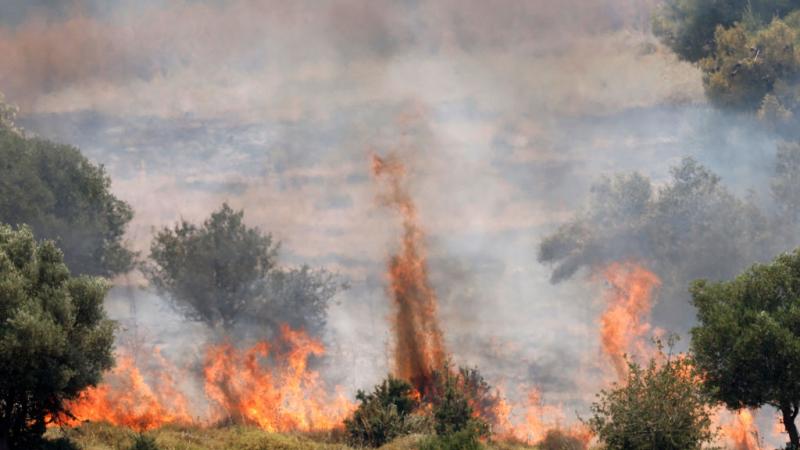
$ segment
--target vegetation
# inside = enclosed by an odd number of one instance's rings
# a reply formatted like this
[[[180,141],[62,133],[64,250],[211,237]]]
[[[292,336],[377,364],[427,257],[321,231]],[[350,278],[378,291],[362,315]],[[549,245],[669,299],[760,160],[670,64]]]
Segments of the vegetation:
[[[359,448],[345,445],[334,436],[270,433],[254,427],[237,426],[213,428],[193,427],[166,427],[145,432],[146,436],[152,437],[160,448],[174,450],[349,450]],[[79,427],[63,429],[50,429],[47,436],[52,439],[70,440],[83,450],[115,450],[129,448],[137,435],[128,429],[100,423],[86,423]],[[430,441],[429,437],[417,434],[400,437],[378,448],[382,450],[419,450],[425,441]],[[518,444],[488,442],[482,445],[487,450],[533,450],[537,448]]]
[[[58,248],[50,241],[37,243],[30,229],[24,227],[17,231],[6,225],[0,225],[0,343],[0,448],[31,448],[44,432],[48,421],[65,414],[65,401],[76,397],[81,390],[100,381],[102,372],[112,366],[113,323],[106,318],[102,305],[108,286],[100,279],[84,277],[71,277]]]
[[[456,372],[451,371],[449,364],[445,364],[444,367],[434,372],[434,390],[426,395],[425,401],[429,402],[432,406],[432,412],[436,434],[440,436],[459,435],[456,441],[464,443],[467,438],[477,441],[478,437],[489,435],[489,426],[483,419],[476,416],[474,407],[475,399],[469,395],[476,393],[474,389],[476,385],[470,381],[478,380],[478,386],[485,386],[487,391],[489,391],[488,385],[476,371],[463,368]],[[467,378],[471,373],[474,378]]]
[[[374,388],[372,394],[359,390],[356,397],[360,404],[351,418],[346,419],[344,424],[348,443],[354,446],[361,446],[378,447],[400,436],[420,431],[420,417],[414,418],[413,413],[419,408],[419,401],[414,395],[413,387],[407,382],[390,376]]]
[[[152,242],[150,256],[153,263],[145,267],[145,272],[153,284],[172,298],[176,307],[190,319],[202,322],[213,328],[219,326],[229,333],[238,322],[255,321],[260,325],[275,328],[282,323],[319,335],[325,325],[329,300],[342,288],[333,275],[323,270],[313,270],[305,266],[298,269],[283,270],[275,267],[279,245],[274,243],[271,235],[245,225],[243,211],[236,211],[224,204],[200,226],[183,221],[172,228],[163,228]]]
[[[546,434],[543,440],[538,444],[539,450],[585,450],[586,446],[581,439],[559,429],[550,429]]]
[[[718,1],[696,0],[666,0],[654,18],[654,33],[681,58],[688,61],[696,62],[718,51],[715,33],[719,27],[728,28],[739,22],[746,21],[753,23],[768,21],[775,17],[782,17],[797,7],[796,2],[789,0],[724,0]]]
[[[712,432],[707,397],[694,376],[691,363],[687,359],[674,357],[670,354],[664,354],[659,342],[659,354],[644,367],[629,361],[629,373],[623,385],[616,385],[611,390],[602,390],[591,409],[593,415],[586,423],[608,450],[700,450],[704,444],[711,442],[716,434]]]
[[[134,438],[134,440],[128,450],[160,450],[154,438],[142,433],[138,433]]]
[[[784,425],[790,439],[791,448],[800,449],[800,439],[795,423],[800,407],[800,249],[792,253],[780,255],[772,263],[755,265],[731,281],[713,283],[702,280],[695,282],[691,289],[694,304],[697,308],[699,325],[692,330],[692,348],[695,355],[697,367],[702,372],[708,392],[718,401],[733,409],[770,405],[781,411]]]
[[[128,271],[132,267],[135,255],[122,244],[125,229],[133,214],[129,205],[111,194],[110,181],[103,168],[93,165],[76,148],[42,139],[27,137],[6,123],[12,120],[14,114],[0,103],[0,222],[12,225],[28,224],[39,238],[55,240],[64,253],[64,261],[73,273],[100,276],[110,276]]]

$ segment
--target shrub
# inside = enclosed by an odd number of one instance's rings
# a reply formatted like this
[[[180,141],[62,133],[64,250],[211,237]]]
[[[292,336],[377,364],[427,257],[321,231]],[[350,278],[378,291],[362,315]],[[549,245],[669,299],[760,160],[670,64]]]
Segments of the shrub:
[[[154,438],[141,433],[134,438],[134,442],[129,448],[129,450],[160,450]]]
[[[582,440],[563,431],[558,429],[552,429],[547,432],[543,440],[538,445],[539,450],[583,450],[587,447]]]
[[[412,417],[412,413],[418,408],[419,402],[413,395],[413,387],[407,382],[390,376],[377,386],[372,393],[358,392],[357,399],[361,402],[352,417],[345,420],[345,428],[348,444],[355,446],[363,446],[378,447],[401,435],[408,434],[421,428],[423,424],[419,417]]]
[[[625,385],[602,391],[591,408],[594,416],[586,422],[607,450],[700,450],[704,444],[712,441],[715,435],[710,429],[711,423],[708,400],[693,370],[691,362],[684,358],[676,358],[664,354],[660,343],[657,358],[651,359],[648,365],[643,367],[629,361],[629,372]]]
[[[480,430],[469,426],[461,430],[453,433],[442,435],[432,436],[424,440],[420,444],[420,450],[479,450],[483,448],[479,441]]]
[[[476,410],[472,405],[481,404],[490,390],[487,384],[475,369],[462,369],[457,372],[451,370],[448,362],[442,368],[433,372],[434,387],[424,400],[432,405],[432,409],[435,429],[438,435],[444,435],[453,434],[469,428],[476,432],[478,436],[488,435],[489,431],[488,424],[482,419],[477,418]]]

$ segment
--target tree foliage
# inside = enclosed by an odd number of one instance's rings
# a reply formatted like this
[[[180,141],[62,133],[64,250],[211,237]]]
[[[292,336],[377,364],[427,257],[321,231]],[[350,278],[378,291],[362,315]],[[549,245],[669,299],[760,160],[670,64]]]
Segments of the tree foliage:
[[[711,429],[710,411],[707,397],[693,374],[691,363],[686,359],[663,353],[659,343],[659,354],[644,367],[630,361],[628,376],[623,385],[615,385],[612,389],[601,391],[596,402],[591,406],[592,416],[586,423],[608,450],[700,450],[703,445],[712,441],[715,434]]]
[[[775,17],[782,17],[797,8],[796,2],[791,0],[668,0],[662,3],[654,18],[653,29],[655,34],[681,58],[694,63],[714,53],[717,49],[715,34],[719,27],[728,28],[739,22],[745,21],[753,23],[768,21]]]
[[[476,408],[486,407],[488,403],[495,403],[498,398],[493,392],[491,388],[476,369],[464,368],[454,371],[448,361],[440,368],[432,372],[433,386],[430,392],[425,393],[423,400],[431,405],[435,431],[438,436],[460,435],[457,441],[461,442],[469,436],[476,441],[479,437],[488,435],[490,431],[489,425],[481,414],[481,410]]]
[[[0,224],[0,448],[31,448],[33,442],[44,432],[47,421],[65,413],[65,401],[76,397],[81,390],[100,381],[102,372],[112,366],[113,323],[106,318],[102,305],[108,286],[99,278],[71,277],[58,248],[50,240],[37,244],[30,229],[24,227],[17,231]]]
[[[354,446],[379,447],[395,438],[418,430],[421,420],[412,416],[419,406],[418,396],[414,395],[413,387],[407,382],[390,376],[374,388],[373,392],[369,393],[359,390],[356,397],[360,403],[353,415],[344,422],[348,443]]]
[[[123,246],[124,230],[133,215],[130,205],[115,197],[110,190],[110,180],[103,168],[93,165],[76,148],[42,139],[27,137],[11,128],[0,125],[0,221],[12,225],[28,224],[39,238],[55,240],[64,253],[64,261],[73,273],[108,276],[128,271],[133,264],[134,254]]]
[[[779,255],[772,263],[755,265],[730,281],[712,283],[704,280],[696,281],[691,288],[693,302],[697,309],[699,325],[692,330],[692,346],[698,368],[702,371],[706,386],[715,399],[734,409],[770,405],[780,410],[793,448],[800,448],[800,440],[794,421],[800,409],[800,249],[792,253]]]
[[[773,251],[771,223],[754,203],[737,198],[726,189],[718,176],[689,157],[671,169],[671,179],[659,189],[655,188],[649,179],[637,173],[606,177],[593,186],[588,205],[571,220],[541,241],[538,255],[539,261],[553,265],[551,281],[558,282],[573,275],[582,268],[594,269],[615,261],[633,260],[646,262],[662,279],[664,297],[678,301],[687,299],[685,292],[690,281],[699,277],[720,278],[732,276],[753,261],[766,259]],[[691,312],[684,308],[685,314],[665,318],[677,326],[691,318]]]
[[[172,228],[165,228],[158,232],[151,245],[151,264],[145,267],[145,273],[156,287],[170,296],[178,310],[191,319],[229,331],[238,323],[250,322],[275,330],[282,323],[317,335],[322,332],[327,318],[327,308],[332,297],[342,288],[335,276],[322,269],[312,269],[306,266],[296,269],[281,269],[276,266],[279,245],[273,241],[272,236],[244,224],[244,211],[236,211],[224,204],[199,226],[183,221]]]

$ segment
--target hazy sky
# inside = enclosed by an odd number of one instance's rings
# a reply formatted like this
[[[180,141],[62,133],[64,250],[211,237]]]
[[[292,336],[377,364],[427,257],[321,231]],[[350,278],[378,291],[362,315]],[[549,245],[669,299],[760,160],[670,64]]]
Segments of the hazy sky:
[[[77,145],[94,161],[106,165],[117,195],[131,203],[137,214],[128,236],[134,248],[146,251],[153,229],[183,218],[199,221],[225,200],[245,210],[247,222],[272,232],[283,242],[283,262],[324,266],[350,277],[354,288],[339,296],[333,315],[332,341],[353,355],[350,384],[363,388],[388,368],[381,364],[388,335],[384,266],[399,237],[399,220],[376,201],[377,185],[369,174],[369,153],[396,153],[410,168],[409,188],[419,206],[430,249],[432,278],[440,294],[445,335],[459,362],[495,361],[485,369],[544,386],[546,395],[570,402],[577,395],[575,377],[561,369],[598,356],[596,314],[601,308],[602,286],[579,278],[553,287],[547,269],[536,261],[536,243],[584,203],[591,184],[600,174],[636,170],[662,181],[680,157],[692,155],[716,171],[736,192],[763,191],[765,174],[771,169],[774,141],[747,127],[737,126],[705,105],[699,70],[678,61],[648,33],[653,0],[472,0],[406,1],[354,0],[109,1],[5,0],[0,3],[0,91],[21,108],[20,123],[33,133]],[[138,311],[157,311],[145,303]]]

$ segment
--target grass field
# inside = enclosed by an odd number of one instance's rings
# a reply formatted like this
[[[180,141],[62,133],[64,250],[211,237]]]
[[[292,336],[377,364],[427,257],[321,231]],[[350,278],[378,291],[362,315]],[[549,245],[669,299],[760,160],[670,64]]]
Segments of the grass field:
[[[270,433],[254,427],[238,426],[215,427],[209,428],[168,426],[160,429],[148,431],[144,434],[153,437],[161,450],[353,450],[340,442],[342,438],[335,433],[299,434]],[[127,450],[133,443],[136,433],[127,428],[98,423],[87,423],[75,428],[53,429],[48,431],[47,438],[67,437],[82,450]],[[414,450],[425,437],[420,435],[414,435],[401,438],[381,447],[382,450]],[[494,442],[485,444],[486,450],[532,450],[536,448],[512,443]]]

